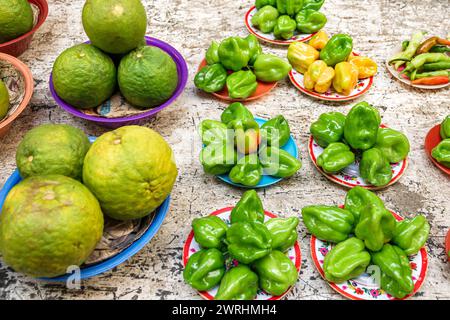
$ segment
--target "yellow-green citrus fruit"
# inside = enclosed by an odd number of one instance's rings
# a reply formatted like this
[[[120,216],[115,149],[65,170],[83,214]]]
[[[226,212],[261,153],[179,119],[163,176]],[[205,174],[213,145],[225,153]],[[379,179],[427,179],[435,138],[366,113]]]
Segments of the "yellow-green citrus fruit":
[[[81,109],[86,109],[98,106],[111,96],[114,91],[116,83],[116,68],[111,58],[106,54],[94,46],[87,44],[80,44],[63,51],[56,60],[54,64],[52,73],[54,87],[59,97],[71,105]]]
[[[9,93],[4,82],[0,80],[0,120],[1,120],[7,115],[10,105],[10,100]]]
[[[102,135],[93,143],[85,158],[83,169],[83,182],[93,193],[99,201],[104,213],[117,220],[127,220],[141,218],[153,212],[166,198],[170,194],[177,176],[177,170],[171,147],[158,133],[146,127],[134,126],[126,126]]]
[[[142,40],[146,32],[147,20],[145,9],[140,0],[87,0],[84,6],[82,14],[82,20],[85,31],[92,43],[99,48],[108,53],[115,54],[126,53],[137,47]]]
[[[11,189],[6,199],[0,215],[0,250],[4,262],[18,272],[35,277],[55,277],[66,273],[69,266],[80,266],[90,255],[103,235],[103,216],[98,201],[86,187],[76,180],[60,175],[32,176],[24,180]]]
[[[171,57],[165,52],[157,47],[149,46],[142,46],[131,52],[121,60],[118,70],[118,81],[120,90],[124,97],[132,104],[140,108],[145,108],[156,107],[167,101],[173,94],[176,89],[178,82],[177,66]]]
[[[0,0],[0,44],[14,39],[28,32],[33,28],[33,14],[31,6],[27,0]]]
[[[59,174],[81,180],[84,158],[90,146],[88,138],[80,129],[64,124],[46,124],[34,128],[27,132],[17,149],[16,154],[16,161],[20,174],[24,178],[31,176],[38,175]]]

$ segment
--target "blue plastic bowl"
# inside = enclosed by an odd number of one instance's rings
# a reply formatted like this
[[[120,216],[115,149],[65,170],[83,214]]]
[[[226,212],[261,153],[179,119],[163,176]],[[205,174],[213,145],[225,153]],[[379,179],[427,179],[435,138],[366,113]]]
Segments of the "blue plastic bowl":
[[[263,175],[260,182],[255,186],[247,186],[240,184],[235,183],[231,181],[228,174],[224,174],[216,176],[221,180],[229,184],[237,187],[246,188],[262,188],[270,186],[277,183],[284,178],[280,178],[268,175]],[[298,149],[292,136],[292,134],[287,143],[281,148],[296,158],[298,158]],[[268,121],[260,118],[255,118],[255,120],[261,128],[264,123]]]
[[[142,249],[154,236],[160,228],[169,209],[170,199],[170,194],[161,205],[156,210],[155,215],[151,224],[145,233],[141,237],[128,247],[116,255],[102,262],[86,267],[82,267],[80,271],[81,279],[86,279],[95,276],[112,269],[130,258]],[[22,180],[17,169],[16,169],[6,182],[0,192],[0,208],[2,208],[6,197],[12,188]],[[71,274],[65,275],[53,278],[40,278],[43,280],[53,282],[66,282]],[[95,141],[95,137],[90,137],[91,142]]]

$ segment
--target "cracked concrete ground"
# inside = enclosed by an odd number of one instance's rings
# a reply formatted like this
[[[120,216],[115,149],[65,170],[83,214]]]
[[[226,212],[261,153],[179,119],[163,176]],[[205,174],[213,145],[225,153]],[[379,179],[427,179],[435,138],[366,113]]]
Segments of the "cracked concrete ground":
[[[200,299],[197,293],[183,282],[181,257],[183,244],[190,230],[190,223],[193,218],[205,215],[217,209],[235,204],[243,192],[204,174],[198,159],[199,144],[196,127],[205,118],[218,118],[226,104],[196,90],[193,84],[195,72],[211,40],[219,40],[227,36],[247,34],[242,18],[253,1],[188,0],[162,1],[145,1],[149,19],[147,34],[170,43],[184,55],[190,70],[188,84],[184,93],[175,104],[166,109],[145,125],[160,132],[174,148],[180,175],[173,191],[170,211],[157,235],[141,252],[113,270],[102,275],[82,282],[82,290],[69,290],[58,284],[49,284],[31,279],[15,273],[0,263],[0,299]],[[448,24],[449,0],[327,0],[323,10],[329,19],[326,29],[330,34],[345,32],[353,37],[355,50],[375,59],[379,66],[379,72],[370,91],[357,101],[366,100],[380,110],[384,123],[406,133],[411,143],[410,164],[405,174],[397,184],[377,193],[386,203],[387,207],[406,216],[427,215],[432,227],[428,243],[429,267],[425,283],[413,299],[450,299],[450,264],[446,262],[443,242],[450,225],[450,179],[433,165],[424,153],[424,139],[428,130],[450,113],[450,90],[429,91],[413,89],[393,79],[383,64],[392,49],[416,30],[428,30],[430,34],[445,36],[450,29]],[[14,124],[12,130],[0,142],[0,187],[15,168],[15,149],[26,131],[42,123],[67,123],[81,128],[91,135],[99,135],[107,130],[93,124],[74,118],[56,105],[49,92],[48,79],[53,62],[62,50],[87,39],[81,26],[81,9],[84,1],[50,0],[50,12],[46,23],[36,34],[30,48],[21,58],[32,70],[35,81],[35,92],[29,108]],[[354,103],[328,103],[312,99],[302,94],[285,79],[270,95],[247,105],[255,115],[264,118],[282,114],[288,119],[303,159],[303,167],[297,175],[259,193],[267,210],[285,216],[299,215],[301,208],[309,204],[340,204],[344,200],[346,189],[328,181],[313,166],[307,154],[308,127],[322,112],[333,111],[347,112]],[[302,223],[299,228],[302,253],[302,270],[296,287],[287,295],[286,299],[343,299],[321,279],[312,262],[309,251],[309,235]],[[286,48],[264,46],[264,50],[285,56]]]

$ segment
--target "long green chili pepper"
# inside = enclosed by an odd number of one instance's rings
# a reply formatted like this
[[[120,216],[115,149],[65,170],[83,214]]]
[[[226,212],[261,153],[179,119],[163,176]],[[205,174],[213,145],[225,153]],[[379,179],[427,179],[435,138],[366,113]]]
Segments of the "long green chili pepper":
[[[432,47],[429,51],[430,52],[438,52],[443,53],[450,52],[450,47],[442,45],[436,45]]]
[[[441,70],[437,71],[433,71],[429,72],[417,73],[415,75],[415,79],[419,79],[431,77],[441,76],[445,76],[449,77],[450,75],[450,71],[444,70]],[[413,78],[412,80],[414,80]]]
[[[407,65],[407,67],[402,71],[404,72],[402,73],[411,71],[415,69],[419,69],[421,67],[426,63],[443,62],[445,62],[450,61],[450,57],[443,53],[425,53],[417,56],[412,59]]]
[[[450,61],[444,61],[446,62],[441,62],[427,63],[422,66],[422,70],[425,71],[433,71],[450,69]]]
[[[401,66],[405,61],[410,61],[413,57],[417,49],[421,43],[424,36],[424,32],[421,31],[414,34],[408,44],[407,48],[403,51],[393,56],[389,61],[390,64],[394,62],[399,62]],[[396,63],[396,68],[398,64]]]

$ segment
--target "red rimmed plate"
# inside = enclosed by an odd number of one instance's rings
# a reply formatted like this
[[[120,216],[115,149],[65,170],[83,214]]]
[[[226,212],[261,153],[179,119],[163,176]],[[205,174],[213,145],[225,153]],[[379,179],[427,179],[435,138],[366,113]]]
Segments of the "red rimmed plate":
[[[195,241],[192,229],[187,239],[184,246],[182,260],[183,258],[183,264],[185,267],[190,256],[201,249],[197,242]],[[297,241],[294,246],[289,249],[286,253],[293,262],[298,272],[300,271],[301,265],[301,252],[300,247],[298,241]],[[273,296],[259,289],[257,296],[254,300],[279,300],[283,298],[286,294],[290,292],[294,286],[292,286],[285,292],[279,296]],[[217,216],[223,220],[230,226],[230,214],[233,207],[228,207],[216,211],[210,214]],[[218,286],[210,290],[199,292],[201,297],[207,300],[214,300],[214,296],[217,294]],[[265,211],[265,221],[277,217],[275,214]],[[237,262],[229,258],[226,260],[227,268],[233,265],[236,265]]]
[[[449,175],[450,175],[450,168],[445,167],[434,159],[431,154],[432,150],[442,141],[442,139],[440,135],[440,124],[432,128],[428,133],[425,140],[425,150],[427,154],[431,160],[435,165],[437,167],[445,173]]]
[[[311,134],[308,145],[308,153],[314,165],[320,173],[321,173],[328,179],[340,185],[351,188],[358,186],[371,190],[377,190],[385,188],[397,182],[404,173],[408,165],[408,158],[405,159],[397,163],[391,165],[393,176],[391,180],[387,185],[379,187],[374,186],[366,182],[359,174],[359,162],[360,160],[357,155],[355,162],[340,172],[335,174],[329,174],[323,171],[323,169],[317,165],[317,159],[324,150],[324,149],[316,143],[312,135]],[[381,125],[382,128],[387,126]]]
[[[277,82],[268,83],[259,81],[257,79],[258,85],[256,91],[249,97],[245,99],[234,99],[230,97],[229,96],[227,87],[225,85],[224,89],[218,92],[212,93],[215,97],[220,98],[219,99],[231,102],[243,102],[252,101],[260,98],[270,93],[271,90],[276,87],[277,83]],[[207,63],[205,59],[204,59],[199,66],[198,71],[199,71],[204,67],[208,64]]]
[[[424,246],[416,255],[409,257],[414,285],[413,293],[401,299],[393,297],[380,288],[369,274],[365,273],[357,278],[338,284],[329,282],[325,279],[323,267],[324,259],[325,255],[330,251],[333,246],[331,243],[317,239],[313,234],[310,241],[311,255],[315,266],[322,277],[333,289],[345,297],[354,300],[404,300],[414,295],[419,290],[423,283],[426,276],[428,265],[427,251]],[[391,211],[391,212],[398,221],[404,220],[399,215]],[[371,266],[369,264],[368,270]]]
[[[257,11],[256,7],[252,6],[246,14],[245,17],[245,23],[246,27],[250,33],[254,35],[259,39],[265,42],[277,45],[281,45],[286,46],[294,42],[305,42],[312,38],[315,33],[311,34],[301,34],[296,31],[291,39],[285,40],[276,39],[273,33],[266,34],[252,26],[251,20]]]

